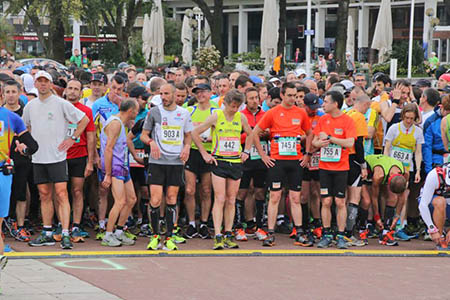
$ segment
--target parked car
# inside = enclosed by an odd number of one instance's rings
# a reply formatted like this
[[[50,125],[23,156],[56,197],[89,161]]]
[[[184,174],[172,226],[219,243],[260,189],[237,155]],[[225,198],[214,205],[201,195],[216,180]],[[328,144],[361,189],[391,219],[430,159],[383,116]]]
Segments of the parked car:
[[[43,58],[26,58],[28,59],[23,59],[17,60],[24,65],[32,64],[35,65],[37,64],[41,66],[50,65],[52,65],[58,69],[66,71],[68,71],[68,68],[64,65],[58,62],[51,59]]]

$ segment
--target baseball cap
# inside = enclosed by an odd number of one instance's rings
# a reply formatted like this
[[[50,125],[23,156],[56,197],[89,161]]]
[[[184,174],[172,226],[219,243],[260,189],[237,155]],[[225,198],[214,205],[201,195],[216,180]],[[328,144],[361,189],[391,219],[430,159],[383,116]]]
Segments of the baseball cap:
[[[450,73],[446,73],[442,74],[439,78],[440,79],[442,79],[448,82],[450,82]]]
[[[171,68],[167,68],[166,72],[169,73],[175,74],[177,70],[177,68],[173,67]]]
[[[52,77],[48,72],[42,70],[38,71],[35,75],[35,80],[39,79],[39,78],[43,77],[50,81],[51,82],[53,82],[53,78]]]
[[[125,62],[120,62],[122,63],[119,63],[117,67],[119,68],[117,69],[125,69],[131,66],[129,64]]]
[[[4,81],[5,82],[11,80],[13,80],[13,78],[12,78],[8,75],[4,73],[0,73],[0,81]]]
[[[296,76],[296,77],[300,77],[302,75],[307,75],[306,71],[303,69],[296,69],[294,72]]]
[[[252,75],[249,77],[253,82],[253,83],[257,84],[259,83],[263,83],[262,79],[256,76]]]
[[[347,80],[343,80],[340,82],[345,88],[346,92],[350,92],[353,88],[355,86],[353,82],[349,80],[345,79]]]
[[[145,100],[146,100],[150,97],[150,93],[147,92],[146,88],[145,88],[142,86],[138,86],[134,88],[130,91],[129,97],[136,98],[140,96]]]
[[[327,91],[336,91],[342,94],[343,96],[346,92],[344,85],[340,83],[336,83]]]
[[[320,103],[319,97],[317,95],[310,93],[309,93],[305,95],[304,100],[304,104],[308,106],[311,110],[317,109],[321,106]]]
[[[272,78],[268,81],[272,83],[274,82],[278,82],[277,81],[281,82],[281,80],[279,78],[275,77]]]
[[[205,84],[203,83],[201,84],[200,84],[193,88],[192,92],[195,93],[199,90],[207,90],[211,91],[211,88],[209,84]]]
[[[428,80],[424,79],[420,79],[412,86],[420,87],[418,88],[423,87],[431,87],[431,82]]]
[[[104,83],[106,85],[108,83],[108,79],[106,75],[104,73],[100,72],[97,72],[93,74],[91,78],[91,82],[94,81],[98,81]]]
[[[447,85],[445,88],[441,89],[438,90],[441,91],[445,93],[450,94],[450,85]]]

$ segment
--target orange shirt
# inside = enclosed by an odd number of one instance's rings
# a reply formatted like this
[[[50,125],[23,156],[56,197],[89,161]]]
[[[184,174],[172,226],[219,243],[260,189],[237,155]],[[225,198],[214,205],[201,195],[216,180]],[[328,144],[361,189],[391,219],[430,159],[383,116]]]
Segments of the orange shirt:
[[[273,70],[278,73],[281,69],[281,58],[282,57],[278,56],[274,59],[273,64]]]
[[[256,124],[263,130],[270,129],[270,136],[271,140],[270,149],[270,156],[275,159],[284,160],[297,160],[302,158],[301,147],[300,143],[301,137],[301,132],[306,132],[311,129],[311,123],[305,110],[296,106],[292,106],[289,110],[280,104],[266,112],[261,120]]]
[[[379,121],[377,126],[375,135],[374,136],[374,148],[377,149],[383,149],[383,143],[384,135],[383,122]],[[377,103],[377,101],[373,101],[371,105],[371,109],[373,109],[379,114],[381,119],[381,103],[388,100],[389,98],[389,94],[385,93],[380,94],[380,99]]]
[[[365,116],[361,113],[358,111],[354,109],[353,109],[345,113],[348,115],[352,118],[355,124],[356,130],[356,136],[358,137],[362,137],[366,138],[368,135],[368,128],[367,124],[365,120]],[[349,154],[356,154],[354,145],[350,150],[349,148]]]
[[[318,123],[314,130],[314,135],[319,136],[320,132],[324,132],[328,135],[338,138],[342,139],[353,138],[356,140],[356,130],[354,121],[348,115],[344,114],[334,119],[330,114],[326,114],[320,118]],[[330,146],[321,148],[321,157],[319,164],[319,169],[337,171],[344,171],[349,170],[349,149],[339,146],[332,148]],[[337,161],[323,161],[324,157],[322,155],[327,149],[332,149],[334,154],[336,149],[340,149],[340,156]]]

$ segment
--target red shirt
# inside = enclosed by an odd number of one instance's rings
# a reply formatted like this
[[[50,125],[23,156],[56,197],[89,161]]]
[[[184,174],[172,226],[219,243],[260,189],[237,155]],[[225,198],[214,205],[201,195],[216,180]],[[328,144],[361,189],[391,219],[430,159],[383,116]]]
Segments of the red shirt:
[[[241,111],[241,114],[245,115],[248,121],[249,126],[253,129],[259,121],[263,116],[264,115],[264,111],[259,106],[258,108],[255,114],[254,114],[247,109],[247,107]],[[247,136],[245,132],[241,134],[241,144],[245,144],[246,136]]]
[[[257,125],[263,130],[270,128],[270,136],[272,140],[270,146],[270,156],[275,159],[280,160],[297,160],[302,158],[300,142],[301,135],[311,129],[311,123],[305,110],[296,106],[292,106],[289,110],[281,105],[277,105],[265,113]],[[282,153],[280,153],[280,144],[282,147]]]
[[[91,109],[79,102],[73,105],[80,110],[84,112],[89,119],[89,122],[86,128],[81,135],[78,140],[72,147],[68,149],[67,154],[67,159],[72,159],[77,158],[84,157],[88,155],[87,146],[87,136],[86,132],[95,132],[95,126],[93,121],[93,117]],[[70,137],[73,133],[69,127],[69,131],[71,132]],[[76,123],[75,126],[76,128]]]

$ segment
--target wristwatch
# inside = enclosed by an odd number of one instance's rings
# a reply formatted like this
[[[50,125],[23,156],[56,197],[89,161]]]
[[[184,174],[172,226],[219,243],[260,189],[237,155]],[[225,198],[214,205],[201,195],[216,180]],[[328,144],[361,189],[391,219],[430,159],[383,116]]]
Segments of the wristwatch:
[[[245,151],[241,151],[249,156],[250,156],[250,151],[249,150],[243,150]]]
[[[78,138],[76,137],[74,136],[76,135],[72,135],[71,138],[72,140],[77,141]]]
[[[428,228],[428,233],[431,234],[439,232],[439,231],[434,225],[430,225]]]
[[[327,138],[329,140],[333,137],[330,135],[328,135]]]

